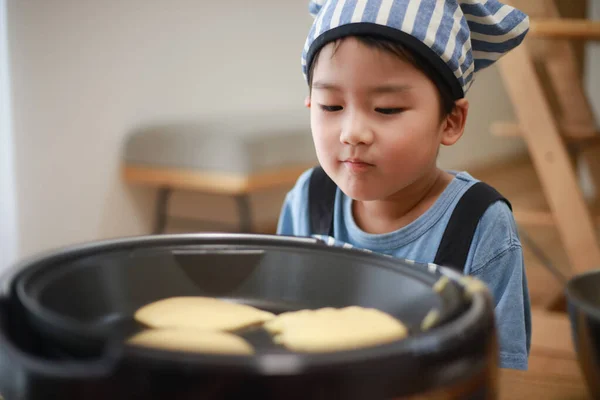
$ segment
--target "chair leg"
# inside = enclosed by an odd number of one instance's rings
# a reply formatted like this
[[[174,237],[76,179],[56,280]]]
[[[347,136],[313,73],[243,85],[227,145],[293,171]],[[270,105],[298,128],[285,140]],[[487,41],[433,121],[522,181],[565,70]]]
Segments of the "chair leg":
[[[155,226],[153,230],[153,234],[160,234],[164,233],[166,226],[168,202],[171,194],[171,188],[165,187],[161,187],[158,191],[155,212]]]
[[[241,233],[252,233],[253,229],[253,224],[251,210],[249,195],[245,194],[241,194],[236,196],[236,200],[237,204],[240,221],[240,229]]]

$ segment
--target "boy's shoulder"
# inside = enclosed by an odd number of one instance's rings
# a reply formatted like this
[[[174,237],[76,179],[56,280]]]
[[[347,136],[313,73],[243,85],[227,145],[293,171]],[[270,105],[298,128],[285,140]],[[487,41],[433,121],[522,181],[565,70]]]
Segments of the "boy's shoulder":
[[[468,189],[475,184],[481,182],[486,184],[496,190],[507,202],[503,201],[497,201],[489,206],[481,217],[479,226],[483,232],[480,233],[487,233],[490,231],[486,228],[494,228],[490,230],[507,234],[506,241],[510,244],[518,243],[518,237],[513,234],[516,230],[516,225],[510,204],[510,200],[505,197],[498,189],[486,182],[473,177],[466,172],[461,172],[456,175],[457,178],[466,182],[467,184],[461,197],[465,194]]]
[[[517,226],[511,209],[507,203],[503,201],[497,201],[488,207],[481,217],[473,238],[472,244],[475,248],[473,253],[474,257],[470,265],[470,273],[473,273],[489,264],[490,261],[502,256],[505,252],[522,248],[519,238]]]
[[[492,185],[474,177],[465,171],[447,171],[455,176],[455,183],[447,188],[442,195],[446,199],[441,201],[449,203],[449,207],[445,209],[446,217],[440,219],[440,232],[446,229],[448,223],[462,200],[467,200],[466,204],[462,204],[464,214],[464,207],[470,207],[473,201],[473,196],[468,201],[465,196],[473,186],[479,183],[484,183],[496,190],[500,194],[500,199],[492,202],[480,215],[472,238],[470,252],[471,256],[467,263],[468,267],[466,272],[474,272],[511,248],[520,247],[516,226],[510,204],[510,200],[506,199],[509,203],[502,201],[505,197]],[[479,192],[483,196],[491,196],[488,191]]]
[[[299,207],[303,211],[308,211],[308,196],[310,181],[310,179],[314,170],[314,167],[306,170],[299,176],[291,189],[287,193],[285,199],[285,203],[289,205],[293,209],[297,210]]]
[[[496,218],[505,218],[512,219],[512,213],[511,206],[503,201],[498,201],[490,206],[482,217],[488,220],[493,220]],[[501,192],[495,187],[487,182],[474,177],[464,170],[460,172],[453,172],[456,179],[463,181],[463,189],[460,197],[464,196],[467,191],[474,185],[481,182],[491,187],[495,190],[505,199],[510,203],[510,200],[504,197],[503,193]]]
[[[290,190],[288,195],[299,195],[303,193],[307,193],[309,186],[311,177],[314,171],[315,166],[304,171],[297,179],[292,189]]]
[[[316,169],[320,167],[317,164],[316,166],[306,169],[297,179],[294,185],[288,192],[286,198],[286,202],[291,204],[295,206],[301,206],[302,211],[308,211],[309,207],[309,191],[311,184],[311,178]],[[320,185],[318,182],[316,189],[320,189]],[[339,188],[337,191],[339,192]]]
[[[498,192],[502,199],[506,199],[508,203],[504,201],[496,201],[487,208],[480,220],[480,224],[485,227],[500,224],[500,228],[511,231],[516,228],[509,199],[505,198],[503,194],[497,190],[494,186],[484,181],[475,178],[466,171],[456,172],[452,171],[452,172],[457,180],[461,181],[462,187],[455,201],[454,207],[450,208],[448,211],[452,213],[458,203],[471,187],[478,183],[484,183]]]

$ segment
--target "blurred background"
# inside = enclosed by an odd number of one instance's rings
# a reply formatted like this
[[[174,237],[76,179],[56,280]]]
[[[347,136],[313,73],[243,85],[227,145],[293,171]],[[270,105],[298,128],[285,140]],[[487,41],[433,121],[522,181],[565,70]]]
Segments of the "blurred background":
[[[201,124],[203,120],[238,121],[243,126],[248,118],[254,118],[254,130],[246,135],[261,131],[261,118],[270,136],[292,125],[308,146],[312,146],[307,110],[302,105],[308,90],[301,74],[300,55],[311,22],[306,1],[257,0],[252,2],[233,0],[222,2],[137,0],[119,1],[69,0],[2,0],[0,69],[1,133],[0,266],[5,267],[14,261],[51,248],[91,240],[150,233],[155,229],[157,193],[163,183],[138,185],[125,179],[123,172],[127,143],[132,134],[148,127]],[[514,119],[513,108],[495,66],[480,74],[468,97],[472,105],[466,133],[458,145],[442,151],[440,163],[443,167],[473,171],[494,170],[528,157],[523,141],[492,136],[489,129],[493,122]],[[164,231],[237,230],[238,208],[231,196],[184,189],[171,191],[167,211],[175,217],[167,221]],[[251,195],[252,221],[264,231],[272,230],[284,196],[291,185],[287,181]],[[600,6],[595,2],[570,0],[565,8],[569,12],[600,16]],[[600,75],[589,73],[583,78],[595,109],[600,109]],[[586,71],[597,71],[600,66],[600,50],[590,43],[581,58]],[[233,140],[211,147],[212,154],[228,156],[227,147],[240,141]],[[210,129],[197,129],[198,137],[220,135],[218,123]]]
[[[302,171],[315,164],[308,113],[302,104],[308,91],[300,67],[301,51],[311,23],[306,0],[233,0],[214,2],[191,0],[0,0],[0,272],[16,261],[50,249],[87,241],[153,233],[219,231],[244,231],[273,233],[284,197]],[[468,95],[471,107],[465,134],[457,146],[442,149],[439,161],[441,168],[464,170],[496,187],[512,202],[521,232],[532,305],[539,311],[560,309],[556,302],[568,277],[600,264],[594,208],[599,211],[600,158],[591,151],[600,149],[595,118],[600,112],[600,46],[586,39],[600,40],[600,25],[590,26],[554,24],[551,20],[527,40],[527,52],[481,73]],[[546,393],[541,398],[573,398],[585,392],[570,341],[569,326],[565,314],[534,314],[533,352],[528,380],[519,375],[507,385],[530,395],[534,386]],[[575,18],[600,19],[600,0],[510,0],[539,22],[543,18]],[[527,54],[533,53],[539,75],[534,75],[528,66]],[[574,150],[583,150],[583,157],[574,156]],[[538,78],[547,90],[540,92]]]

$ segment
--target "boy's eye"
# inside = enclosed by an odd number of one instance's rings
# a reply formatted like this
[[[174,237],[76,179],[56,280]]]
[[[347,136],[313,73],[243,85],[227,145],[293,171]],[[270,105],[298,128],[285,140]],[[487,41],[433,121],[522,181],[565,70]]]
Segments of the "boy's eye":
[[[401,112],[404,110],[401,108],[376,108],[375,111],[379,113],[388,115],[392,114],[396,114]]]
[[[320,106],[323,111],[330,112],[334,112],[339,111],[343,109],[343,107],[339,106],[332,106],[326,105],[322,105]]]

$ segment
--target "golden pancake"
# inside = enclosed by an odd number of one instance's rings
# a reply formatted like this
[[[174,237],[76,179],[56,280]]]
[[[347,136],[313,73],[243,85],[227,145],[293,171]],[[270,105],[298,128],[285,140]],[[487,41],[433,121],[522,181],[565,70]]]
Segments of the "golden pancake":
[[[219,331],[233,331],[259,324],[274,318],[274,314],[246,305],[229,302],[214,298],[204,297],[172,297],[148,304],[136,311],[133,318],[151,328],[186,328]]]
[[[166,350],[190,352],[210,354],[235,355],[250,355],[254,353],[253,347],[242,338],[233,334],[224,332],[194,330],[192,329],[149,329],[132,336],[126,343],[136,346],[148,347]]]
[[[401,322],[389,315],[379,310],[358,307],[354,306],[340,309],[328,308],[285,313],[265,323],[265,329],[275,335],[274,341],[293,351],[302,352],[328,352],[357,349],[388,343],[405,338],[408,334],[408,330]]]

